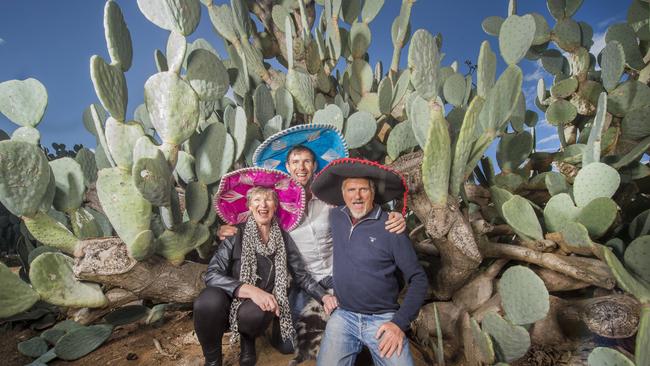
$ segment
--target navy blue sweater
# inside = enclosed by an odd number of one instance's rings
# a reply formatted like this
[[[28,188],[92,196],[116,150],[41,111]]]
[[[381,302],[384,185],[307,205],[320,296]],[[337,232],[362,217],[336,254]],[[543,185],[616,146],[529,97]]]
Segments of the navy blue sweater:
[[[333,272],[334,290],[340,307],[345,310],[366,314],[378,314],[396,311],[392,321],[403,330],[407,329],[411,321],[415,319],[425,297],[428,285],[426,275],[418,261],[411,242],[405,234],[393,234],[384,229],[388,215],[376,204],[372,211],[353,226],[347,207],[343,206],[330,210],[330,222],[333,241]],[[401,305],[397,301],[399,293],[398,268],[408,286],[407,293]]]

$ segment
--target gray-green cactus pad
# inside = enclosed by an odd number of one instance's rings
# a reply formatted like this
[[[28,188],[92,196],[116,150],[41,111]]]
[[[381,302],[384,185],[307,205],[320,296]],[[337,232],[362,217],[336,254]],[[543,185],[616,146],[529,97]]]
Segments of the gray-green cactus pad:
[[[495,131],[500,129],[507,122],[515,107],[521,91],[523,76],[520,68],[515,65],[510,65],[501,75],[487,95],[485,105],[482,109],[479,116],[480,125],[483,131]]]
[[[148,314],[149,310],[146,306],[140,305],[128,305],[119,308],[115,310],[104,316],[104,320],[108,323],[114,326],[119,326],[135,322],[143,318]]]
[[[172,231],[166,230],[158,239],[158,244],[157,253],[169,260],[172,264],[179,265],[183,262],[186,254],[203,244],[210,238],[210,233],[207,227],[203,225],[190,222],[183,222],[176,231]]]
[[[647,116],[650,115],[650,106],[646,106],[628,111],[623,119],[621,127],[622,133],[622,137],[626,139],[636,140],[640,140],[650,135],[650,125],[647,121]]]
[[[85,182],[87,186],[95,182],[97,178],[97,171],[98,171],[95,160],[95,154],[90,150],[86,148],[81,148],[77,153],[75,159],[80,166],[83,173]]]
[[[129,71],[132,61],[132,44],[129,30],[124,20],[121,10],[115,1],[106,1],[104,12],[104,20],[105,36],[110,57],[113,64],[118,65],[123,72]]]
[[[530,336],[527,330],[521,326],[515,325],[497,315],[496,313],[490,312],[484,318],[482,322],[482,329],[486,332],[493,338],[494,349],[498,359],[509,362],[517,359],[525,355],[531,344]]]
[[[575,222],[568,222],[564,227],[561,232],[563,239],[563,245],[566,246],[565,250],[582,255],[591,255],[593,252],[593,244],[589,236],[587,229],[581,223]]]
[[[17,344],[18,351],[22,354],[29,357],[35,358],[39,357],[48,351],[48,346],[45,340],[39,336],[37,336],[27,340],[21,342]]]
[[[0,143],[0,202],[12,213],[17,216],[33,216],[38,209],[50,183],[50,169],[45,156],[38,146],[23,142],[5,140]]]
[[[625,63],[625,56],[623,48],[619,42],[614,39],[606,44],[605,48],[602,50],[601,67],[601,76],[603,83],[603,85],[607,91],[612,91],[618,84],[624,71]]]
[[[96,186],[99,199],[103,209],[118,235],[127,244],[127,248],[135,242],[139,234],[144,231],[149,229],[151,210],[151,204],[141,196],[134,183],[131,174],[123,171],[118,168],[112,169],[104,169],[99,172]]]
[[[613,349],[604,347],[597,347],[589,354],[587,362],[589,366],[634,366],[634,363],[621,353]],[[640,350],[636,351],[640,353]]]
[[[629,111],[650,105],[650,87],[636,80],[629,80],[620,84],[612,91],[608,95],[608,112],[609,112],[616,116],[621,117],[625,116]]]
[[[154,158],[142,157],[134,165],[132,171],[133,181],[140,194],[154,206],[165,207],[171,204],[170,194],[172,187],[172,176],[169,166],[162,153],[159,150]]]
[[[23,312],[31,308],[34,303],[39,300],[39,296],[37,292],[32,289],[28,284],[23,281],[6,266],[2,263],[0,263],[0,292],[3,296],[0,299],[0,319],[9,317]]]
[[[576,203],[578,207],[583,207],[597,197],[604,197],[611,198],[617,190],[620,183],[620,177],[617,171],[613,168],[606,164],[598,162],[594,162],[582,168],[575,177],[573,189],[574,197]]]
[[[540,240],[544,239],[542,229],[531,205],[525,198],[515,195],[503,205],[502,210],[505,219],[515,232],[525,240]]]
[[[581,210],[575,206],[570,196],[566,193],[560,193],[553,196],[547,203],[544,209],[544,213],[545,225],[548,231],[553,232],[560,232],[568,222],[575,221]]]
[[[207,185],[214,183],[222,177],[229,169],[233,163],[235,148],[233,139],[227,132],[225,126],[220,123],[215,123],[210,125],[198,136],[193,136],[191,144],[194,152],[196,173],[199,180]]]
[[[73,158],[65,157],[50,162],[55,179],[56,187],[56,192],[54,198],[53,204],[55,208],[60,211],[68,211],[80,207],[83,201],[83,197],[86,187],[85,177],[80,165]]]
[[[465,78],[462,74],[454,73],[446,78],[443,87],[443,95],[446,101],[451,104],[457,107],[461,106],[464,102],[466,91],[468,87]]]
[[[451,143],[448,128],[448,124],[443,115],[442,107],[436,106],[431,110],[430,117],[430,126],[427,134],[428,138],[424,149],[424,153],[422,163],[422,178],[424,187],[428,197],[436,205],[442,205],[446,204],[448,193],[451,159]]]
[[[549,295],[544,283],[533,271],[526,267],[520,266],[514,266],[507,269],[502,276],[498,283],[498,289],[506,316],[513,323],[519,325],[531,324],[546,317],[549,309]]]
[[[227,93],[229,86],[229,76],[226,68],[218,57],[212,52],[202,49],[196,49],[188,55],[187,73],[186,77],[192,87],[197,93],[201,100],[214,101],[219,100]]]
[[[39,212],[32,217],[25,217],[24,222],[31,235],[40,242],[51,247],[57,248],[66,253],[73,254],[77,246],[79,239],[70,232],[67,227],[47,214],[42,212]]]
[[[198,222],[205,214],[210,204],[207,187],[202,182],[192,182],[187,185],[185,192],[185,204],[188,215],[191,221]]]
[[[20,141],[30,143],[34,145],[40,145],[40,132],[36,129],[30,126],[24,126],[17,129],[12,133],[11,138],[14,141]]]
[[[315,112],[312,122],[318,124],[326,124],[331,125],[335,127],[340,131],[342,131],[344,126],[344,117],[342,112],[340,108],[335,104],[331,104],[322,109]]]
[[[130,170],[133,164],[133,148],[137,140],[144,135],[144,131],[142,127],[139,123],[135,122],[124,123],[116,120],[113,118],[109,118],[106,123],[105,133],[110,153],[117,165],[121,168],[126,170]]]
[[[505,19],[499,16],[489,16],[483,20],[481,24],[482,28],[486,34],[493,36],[498,36],[502,25]]]
[[[189,84],[173,72],[161,72],[150,77],[145,84],[145,101],[151,122],[164,142],[178,145],[188,139],[195,131],[199,117],[199,97]]]
[[[175,31],[185,36],[189,35],[194,32],[200,19],[200,14],[201,8],[198,0],[191,0],[181,1],[177,0],[160,2],[156,0],[138,0],[137,2],[140,10],[145,16],[150,21],[159,27],[171,31]]]
[[[292,69],[288,71],[286,78],[286,87],[294,98],[296,109],[301,113],[313,115],[315,111],[314,98],[314,89],[311,78],[309,75],[301,71]]]
[[[551,103],[546,112],[546,117],[548,122],[553,125],[559,126],[564,125],[572,121],[576,118],[577,114],[577,110],[575,106],[568,101],[563,99],[558,99]]]
[[[72,258],[60,253],[44,253],[36,258],[31,264],[29,272],[29,277],[33,287],[39,294],[43,300],[56,305],[70,307],[103,307],[109,302],[102,292],[99,284],[81,282],[76,279],[72,267],[74,262]]]
[[[499,31],[499,44],[500,52],[507,64],[512,65],[516,64],[523,58],[533,42],[536,28],[535,24],[535,20],[532,15],[528,14],[523,16],[511,15],[502,24]]]
[[[525,131],[520,133],[511,133],[502,135],[498,145],[496,155],[498,164],[502,171],[507,172],[511,172],[518,168],[529,156],[532,151],[534,141],[532,136],[529,132]]]
[[[24,80],[11,80],[0,83],[0,113],[4,114],[11,121],[21,126],[30,126],[35,127],[41,120],[46,108],[48,101],[47,91],[40,81],[32,78]]]
[[[415,147],[419,145],[414,135],[410,120],[406,120],[395,125],[391,131],[387,141],[387,152],[390,158],[394,160],[403,152]]]
[[[127,104],[128,94],[127,86],[125,77],[121,69],[117,66],[108,64],[99,56],[95,55],[91,57],[90,63],[91,77],[97,95],[102,105],[110,114],[114,118],[120,121],[124,121]]]
[[[411,70],[411,82],[420,95],[427,100],[434,100],[438,94],[439,84],[438,76],[440,65],[440,55],[436,41],[432,34],[423,29],[419,29],[413,34],[408,52],[408,65]]]
[[[560,193],[568,193],[569,187],[567,182],[565,176],[559,173],[555,172],[548,172],[544,177],[545,184],[547,189],[551,195],[556,195]]]
[[[94,238],[103,236],[103,231],[94,214],[84,207],[78,208],[69,212],[72,229],[76,237],[81,239]],[[95,214],[102,215],[97,213]]]
[[[358,111],[350,116],[347,120],[343,132],[347,143],[350,149],[358,148],[368,143],[374,136],[377,128],[377,124],[374,118],[370,113],[363,111]]]
[[[586,206],[582,208],[580,213],[576,219],[580,223],[584,225],[588,231],[590,236],[595,239],[603,236],[613,224],[617,216],[618,208],[615,202],[611,198],[605,197],[597,197],[589,202]]]
[[[642,279],[650,283],[650,235],[645,235],[635,239],[632,243],[630,243],[624,254],[624,260],[627,267],[628,267]]]
[[[79,359],[97,348],[108,339],[112,332],[114,326],[107,324],[101,324],[81,328],[71,331],[61,338],[54,348],[57,356],[62,359],[68,361]]]
[[[624,51],[626,64],[632,68],[640,71],[645,65],[643,60],[643,56],[640,51],[638,44],[637,36],[631,26],[625,23],[619,23],[610,26],[607,30],[605,37],[605,41],[608,43],[612,41],[618,41],[623,48]]]

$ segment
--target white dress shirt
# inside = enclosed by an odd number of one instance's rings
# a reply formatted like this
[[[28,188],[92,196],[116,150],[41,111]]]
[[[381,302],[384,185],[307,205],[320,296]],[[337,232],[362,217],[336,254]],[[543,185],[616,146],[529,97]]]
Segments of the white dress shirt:
[[[306,264],[307,269],[317,281],[332,275],[332,260],[333,248],[329,222],[329,212],[332,207],[312,195],[312,198],[307,202],[307,206],[303,217],[300,224],[295,229],[290,232],[290,236],[294,241],[303,257]]]

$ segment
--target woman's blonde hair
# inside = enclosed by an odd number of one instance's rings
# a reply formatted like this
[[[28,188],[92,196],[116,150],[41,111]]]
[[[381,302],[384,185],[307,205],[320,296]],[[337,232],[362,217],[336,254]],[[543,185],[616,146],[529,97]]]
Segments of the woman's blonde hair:
[[[278,198],[277,193],[274,189],[267,187],[260,186],[256,186],[248,190],[246,197],[247,201],[247,207],[250,207],[253,196],[258,194],[271,195],[274,201],[276,208],[279,204],[279,202]]]

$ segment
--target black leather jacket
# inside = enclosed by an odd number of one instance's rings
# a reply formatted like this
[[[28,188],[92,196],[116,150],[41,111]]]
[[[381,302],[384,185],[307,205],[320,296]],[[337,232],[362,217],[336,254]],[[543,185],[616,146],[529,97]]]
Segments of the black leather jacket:
[[[204,278],[206,286],[221,288],[232,297],[238,288],[243,284],[240,280],[242,241],[243,225],[239,225],[237,234],[227,238],[220,243],[210,262]],[[282,235],[285,245],[289,272],[293,280],[311,296],[319,302],[326,293],[320,284],[306,271],[304,262],[300,253],[294,242],[288,234],[282,230]],[[273,288],[275,272],[273,259],[259,254],[257,255],[259,280],[257,281],[256,286],[270,293]]]

